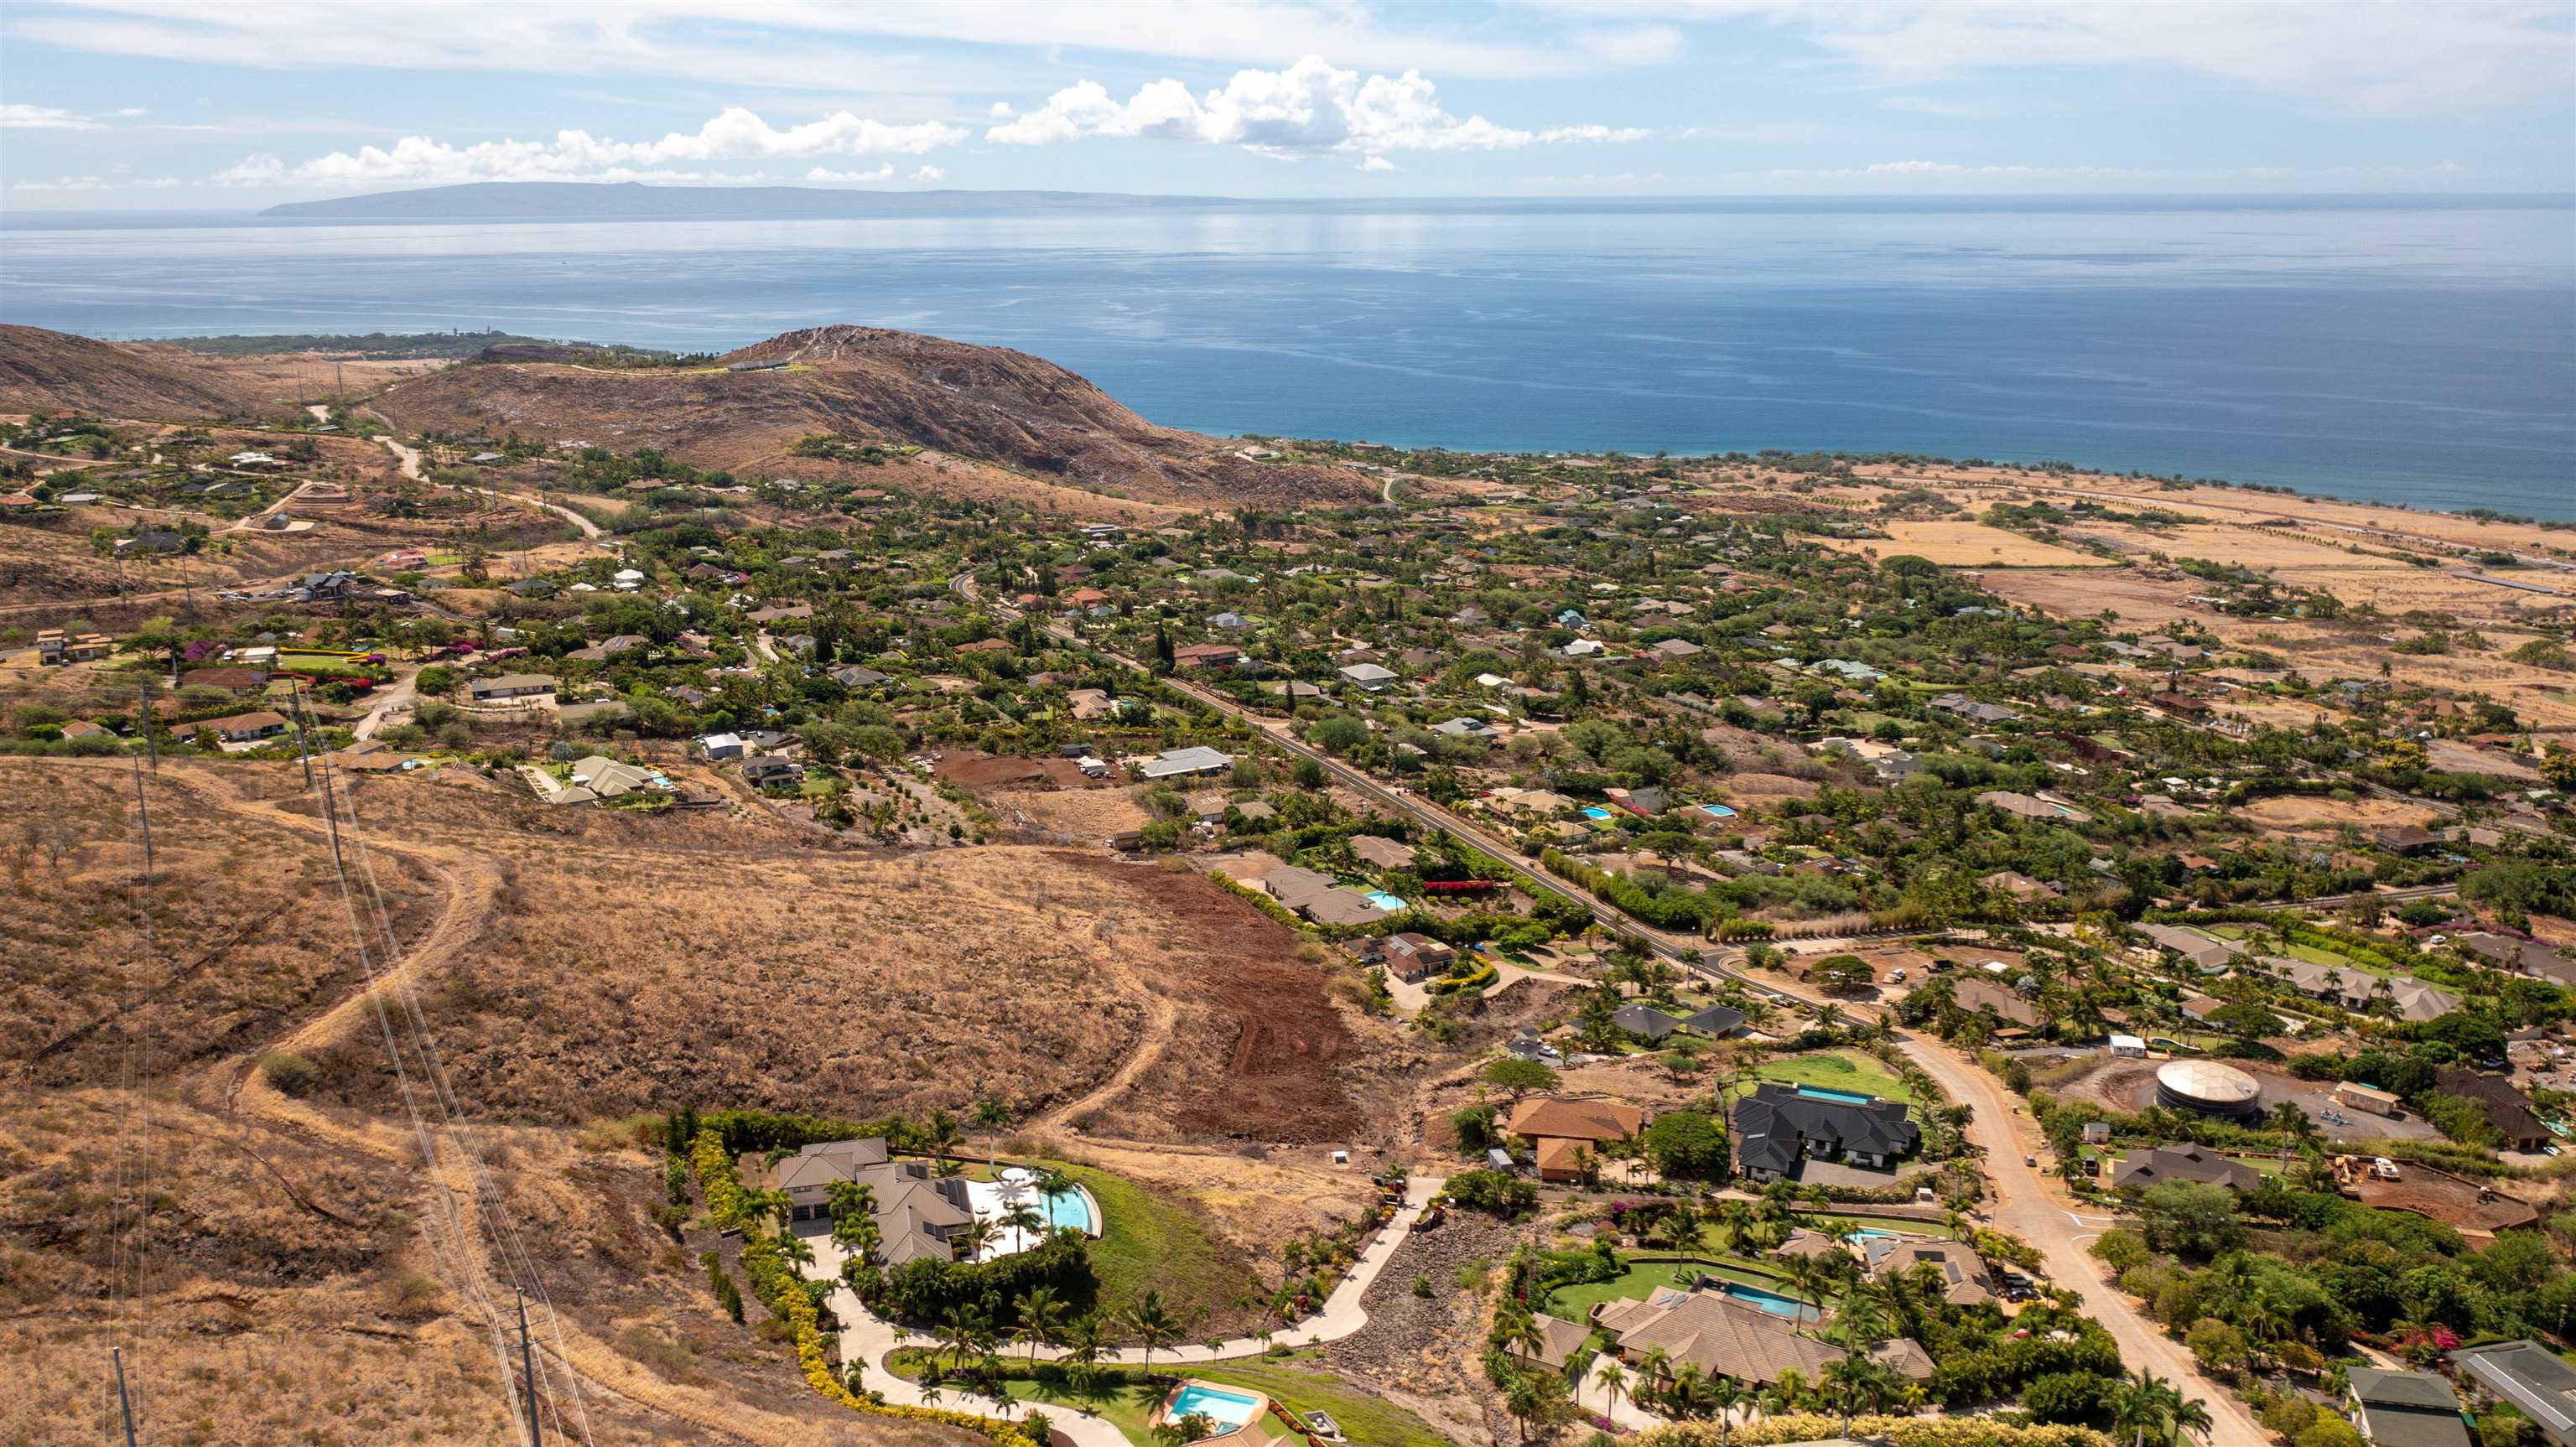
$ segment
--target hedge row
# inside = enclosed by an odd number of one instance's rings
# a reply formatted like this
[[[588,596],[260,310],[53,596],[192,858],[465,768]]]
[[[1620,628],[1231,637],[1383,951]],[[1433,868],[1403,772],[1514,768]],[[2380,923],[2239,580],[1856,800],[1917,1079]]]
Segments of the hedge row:
[[[1988,1417],[1861,1415],[1849,1419],[1850,1439],[1891,1443],[1895,1447],[2113,1447],[2111,1440],[2098,1430],[2074,1425],[2016,1425]],[[1841,1420],[1821,1413],[1773,1415],[1730,1428],[1718,1422],[1683,1422],[1652,1428],[1633,1439],[1636,1447],[1757,1447],[1840,1439],[1846,1435]]]

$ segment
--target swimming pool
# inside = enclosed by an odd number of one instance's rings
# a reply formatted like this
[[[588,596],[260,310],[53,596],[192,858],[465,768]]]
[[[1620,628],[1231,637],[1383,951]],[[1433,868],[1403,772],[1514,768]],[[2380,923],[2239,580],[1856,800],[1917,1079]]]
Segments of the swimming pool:
[[[1072,1229],[1096,1235],[1099,1231],[1088,1196],[1078,1185],[1043,1197],[1050,1230]]]
[[[1737,811],[1726,805],[1712,803],[1699,806],[1701,812],[1712,817],[1721,818],[1735,817]]]
[[[1613,817],[1612,811],[1598,806],[1588,806],[1580,811],[1583,817],[1597,821],[1606,820]]]
[[[1867,1104],[1875,1098],[1870,1094],[1836,1090],[1803,1084],[1796,1086],[1796,1093],[1805,1097],[1851,1104]]]
[[[1398,912],[1408,908],[1407,902],[1398,896],[1381,891],[1370,893],[1366,896],[1375,907],[1385,912]]]
[[[1770,1314],[1796,1320],[1816,1320],[1818,1314],[1813,1306],[1789,1297],[1757,1288],[1729,1282],[1720,1284],[1719,1291],[1723,1294],[1744,1302]]]
[[[1166,1409],[1165,1420],[1174,1421],[1194,1413],[1204,1415],[1228,1430],[1239,1429],[1254,1420],[1261,1408],[1261,1398],[1193,1381],[1182,1384]]]

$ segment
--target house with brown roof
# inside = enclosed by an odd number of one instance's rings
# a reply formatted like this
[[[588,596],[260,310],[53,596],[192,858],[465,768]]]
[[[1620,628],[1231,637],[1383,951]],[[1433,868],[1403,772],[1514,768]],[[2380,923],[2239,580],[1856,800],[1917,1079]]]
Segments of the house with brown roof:
[[[2036,1004],[2001,982],[1981,974],[1959,976],[1954,986],[1953,1000],[1965,1012],[1990,1014],[2000,1021],[2026,1029],[2038,1029],[2045,1021],[2045,1016]]]
[[[2454,1065],[2443,1065],[2436,1070],[2436,1088],[2439,1093],[2463,1098],[2476,1103],[2507,1146],[2517,1151],[2535,1152],[2552,1140],[2552,1135],[2533,1111],[2529,1099],[2514,1087],[2509,1076],[2486,1073]]]
[[[191,726],[191,730],[212,731],[221,742],[237,744],[253,743],[284,735],[292,726],[286,717],[273,711],[261,710],[216,719],[200,721]]]
[[[1531,1141],[1539,1176],[1544,1180],[1575,1181],[1586,1179],[1606,1144],[1635,1136],[1645,1127],[1645,1112],[1634,1106],[1604,1100],[1577,1100],[1532,1096],[1519,1101],[1506,1121],[1507,1133]]]
[[[1176,669],[1232,667],[1241,659],[1240,651],[1232,645],[1222,644],[1186,645],[1173,650],[1173,665]]]
[[[1361,834],[1350,836],[1349,843],[1352,853],[1361,860],[1379,869],[1412,868],[1414,861],[1414,852],[1410,846],[1379,836]]]
[[[239,693],[263,687],[267,681],[267,673],[253,668],[217,666],[192,669],[182,674],[178,680],[181,687],[204,687]]]
[[[1925,1274],[1938,1277],[1942,1299],[1950,1305],[1969,1306],[1992,1301],[1996,1294],[1986,1266],[1969,1248],[1956,1242],[1902,1237],[1863,1238],[1869,1273],[1878,1278],[1901,1276],[1910,1280]]]
[[[1663,1287],[1641,1300],[1613,1300],[1595,1309],[1592,1324],[1615,1335],[1617,1354],[1633,1368],[1659,1347],[1674,1368],[1689,1362],[1709,1379],[1726,1378],[1748,1387],[1771,1385],[1793,1370],[1809,1383],[1820,1380],[1825,1370],[1846,1355],[1842,1348],[1803,1333],[1793,1321],[1752,1306],[1720,1291]],[[1934,1364],[1915,1342],[1898,1338],[1873,1351],[1872,1357],[1912,1381],[1929,1380]]]

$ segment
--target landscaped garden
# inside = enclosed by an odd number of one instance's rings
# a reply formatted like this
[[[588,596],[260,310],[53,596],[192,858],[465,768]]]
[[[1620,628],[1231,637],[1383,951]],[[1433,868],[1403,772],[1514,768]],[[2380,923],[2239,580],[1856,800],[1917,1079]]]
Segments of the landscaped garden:
[[[1294,1413],[1329,1413],[1349,1440],[1393,1447],[1452,1447],[1447,1440],[1412,1413],[1316,1368],[1317,1352],[1282,1352],[1268,1357],[1190,1365],[1185,1372],[1191,1379],[1259,1391]],[[999,1383],[1013,1400],[1057,1416],[1090,1414],[1110,1423],[1140,1447],[1162,1447],[1150,1420],[1169,1390],[1170,1373],[1158,1373],[1150,1383],[1142,1368],[1099,1367],[1086,1374],[1056,1362],[1028,1363],[1003,1360],[996,1365]],[[907,1348],[892,1355],[891,1366],[906,1378],[918,1381],[938,1352],[924,1348]]]

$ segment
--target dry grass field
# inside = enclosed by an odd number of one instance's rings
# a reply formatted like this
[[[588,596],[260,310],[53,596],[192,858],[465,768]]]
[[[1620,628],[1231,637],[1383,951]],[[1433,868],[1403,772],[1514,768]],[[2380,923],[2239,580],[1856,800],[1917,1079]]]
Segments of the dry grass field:
[[[2436,811],[2425,806],[2371,797],[2341,800],[2325,797],[2279,795],[2250,801],[2233,811],[2239,816],[2258,825],[2312,836],[2332,836],[2347,826],[2363,829],[2432,825],[2440,817]]]
[[[1821,538],[1823,545],[1843,552],[1868,554],[1882,559],[1902,555],[1919,556],[1939,565],[1969,568],[2028,568],[2108,566],[2085,553],[2036,540],[2017,533],[1971,521],[1896,521],[1883,524],[1889,538]]]
[[[53,760],[11,765],[6,839],[58,821],[16,854],[0,977],[18,1082],[0,1118],[0,1359],[100,1359],[111,1333],[134,1345],[136,1383],[157,1436],[204,1443],[504,1440],[510,1428],[477,1301],[507,1275],[503,1216],[543,1235],[539,1259],[598,1441],[922,1444],[959,1440],[946,1429],[850,1419],[805,1392],[781,1351],[713,1310],[695,1254],[715,1241],[674,1241],[651,1219],[660,1186],[650,1158],[602,1120],[680,1101],[859,1115],[1010,1099],[1048,1150],[1125,1174],[1209,1230],[1228,1290],[1284,1237],[1357,1208],[1360,1177],[1323,1161],[1327,1148],[1393,1147],[1420,1054],[1392,1028],[1346,1012],[1342,986],[1290,933],[1193,873],[1019,845],[898,858],[827,847],[766,817],[545,809],[465,770],[353,780],[344,844],[362,904],[380,897],[399,948],[374,952],[382,985],[367,993],[320,821],[293,766],[173,760],[145,784],[154,811],[155,888],[139,895],[125,761]],[[439,1039],[446,1084],[474,1132],[423,1169],[372,1005],[409,988]],[[98,1430],[98,1375],[58,1373],[0,1404],[0,1440],[61,1440]],[[282,1051],[312,1059],[316,1078],[287,1095],[257,1063]],[[438,1121],[424,1053],[406,1036],[412,1099]],[[470,1210],[469,1156],[493,1182],[483,1211]],[[457,1238],[434,1228],[457,1209],[476,1225]]]

